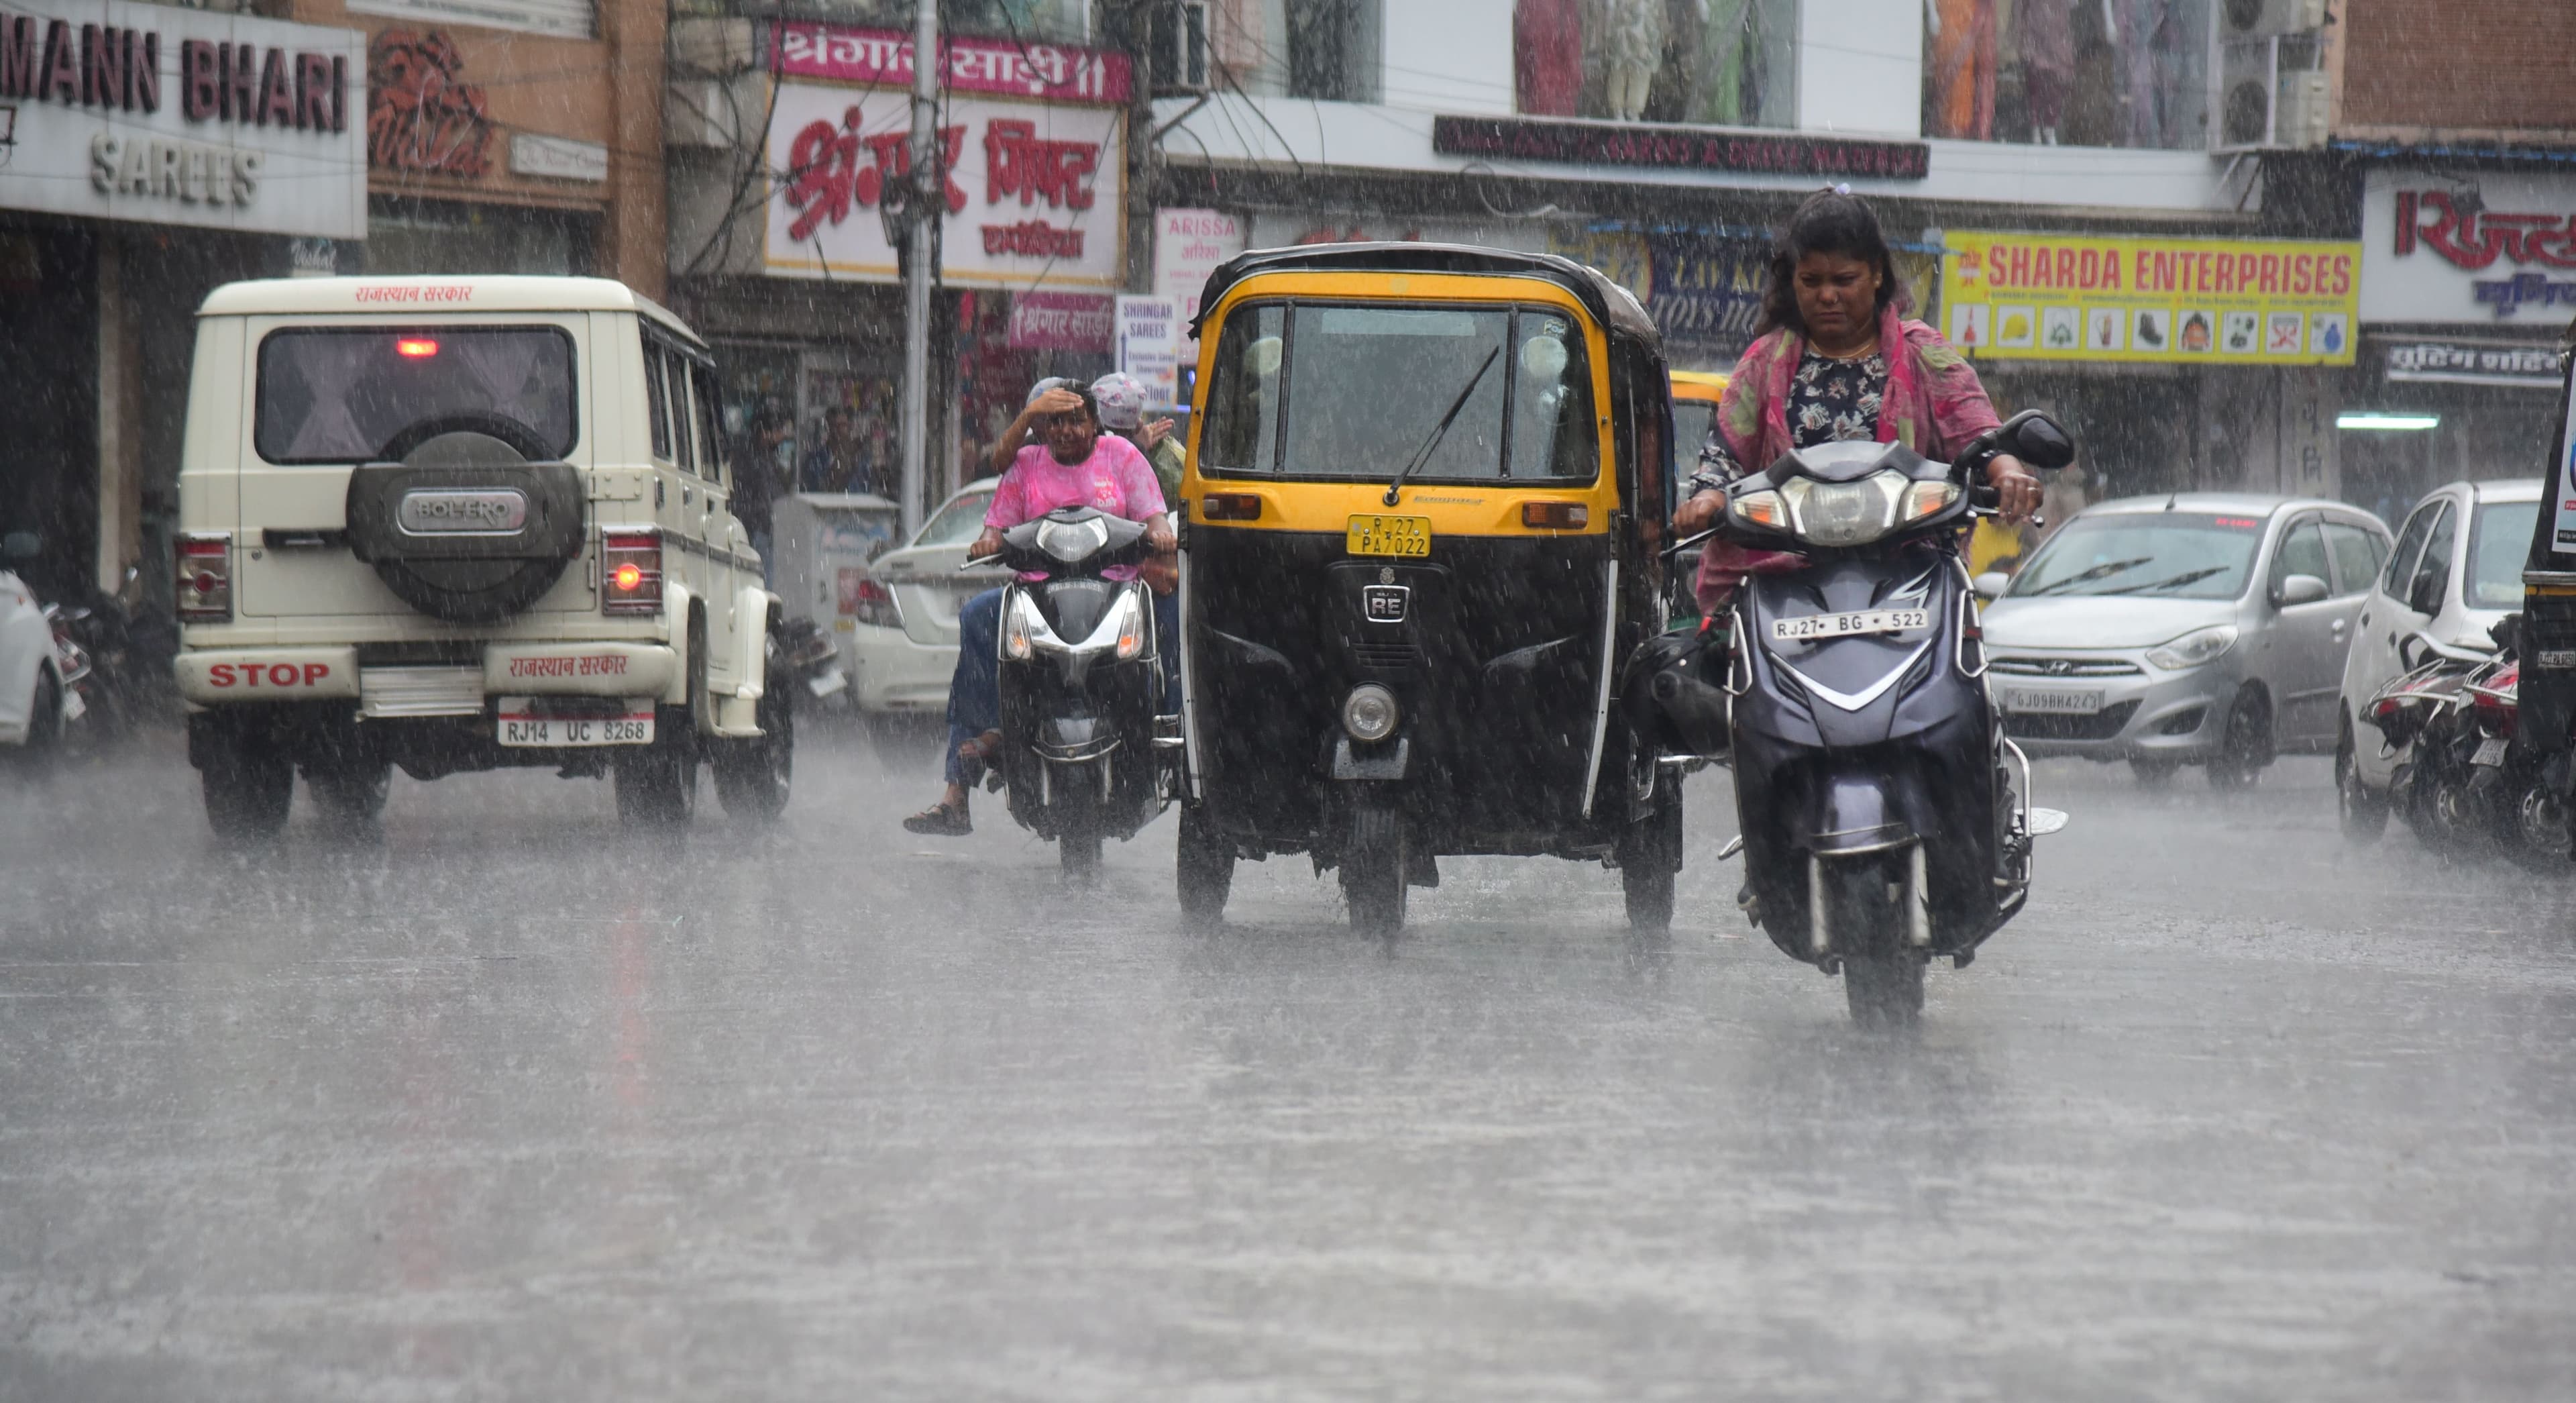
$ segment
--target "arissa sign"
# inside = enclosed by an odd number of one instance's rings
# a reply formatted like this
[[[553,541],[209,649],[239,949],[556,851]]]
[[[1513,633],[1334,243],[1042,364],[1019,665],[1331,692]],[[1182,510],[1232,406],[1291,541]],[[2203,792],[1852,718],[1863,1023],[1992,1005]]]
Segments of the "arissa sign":
[[[1942,264],[1943,331],[1952,342],[1980,357],[2102,361],[2147,361],[2258,364],[2352,364],[2361,250],[2355,243],[2325,241],[2131,238],[1953,231]]]
[[[116,0],[15,0],[0,11],[0,112],[14,112],[13,143],[0,149],[0,206],[85,217],[358,240],[366,233],[365,40],[360,32]]]

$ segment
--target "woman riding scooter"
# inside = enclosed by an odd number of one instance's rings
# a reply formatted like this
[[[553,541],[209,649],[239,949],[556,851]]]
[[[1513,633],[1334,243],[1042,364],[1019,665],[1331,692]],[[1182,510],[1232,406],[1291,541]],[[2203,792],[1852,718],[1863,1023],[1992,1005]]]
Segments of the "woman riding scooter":
[[[1003,548],[1002,532],[1065,507],[1086,506],[1130,520],[1149,523],[1148,540],[1158,552],[1176,546],[1162,491],[1146,458],[1124,439],[1103,434],[1092,393],[1076,381],[1056,378],[1039,382],[1024,408],[996,443],[993,457],[1001,479],[987,512],[983,531],[968,551],[972,558],[988,557]],[[973,831],[968,808],[969,783],[1000,746],[997,648],[1002,590],[976,594],[960,610],[960,648],[950,691],[944,794],[939,802],[903,821],[911,833],[959,837]],[[1177,611],[1170,597],[1157,597],[1157,634],[1166,641],[1178,638]],[[1113,572],[1120,578],[1132,577],[1133,569]]]
[[[1904,317],[1908,299],[1873,211],[1857,197],[1823,190],[1798,208],[1771,259],[1759,335],[1736,365],[1673,526],[1677,537],[1695,534],[1713,524],[1725,504],[1727,486],[1748,471],[1765,468],[1790,449],[1852,440],[1902,443],[1929,458],[1945,461],[1972,439],[2000,422],[1968,360],[1928,324]],[[1695,589],[1703,614],[1716,618],[1745,574],[1795,568],[1801,557],[1787,552],[1753,551],[1719,540],[1703,552]],[[2009,520],[2021,521],[2038,507],[2042,487],[2018,459],[2006,454],[1994,458],[1985,474]]]

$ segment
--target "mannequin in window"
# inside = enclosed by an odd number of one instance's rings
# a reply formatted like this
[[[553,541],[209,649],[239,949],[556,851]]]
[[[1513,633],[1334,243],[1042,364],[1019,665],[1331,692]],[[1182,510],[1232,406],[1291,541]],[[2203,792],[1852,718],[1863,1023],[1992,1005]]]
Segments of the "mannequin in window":
[[[1654,76],[1663,59],[1665,28],[1662,0],[1600,0],[1603,19],[1602,41],[1607,115],[1615,120],[1634,121],[1643,116]]]

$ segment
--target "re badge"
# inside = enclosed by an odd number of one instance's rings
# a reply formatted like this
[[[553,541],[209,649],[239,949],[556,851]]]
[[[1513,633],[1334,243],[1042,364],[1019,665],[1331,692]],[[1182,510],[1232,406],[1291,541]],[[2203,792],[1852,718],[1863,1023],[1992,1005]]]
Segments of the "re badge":
[[[1410,590],[1406,585],[1367,585],[1363,589],[1363,613],[1368,621],[1381,623],[1402,623],[1406,618]]]

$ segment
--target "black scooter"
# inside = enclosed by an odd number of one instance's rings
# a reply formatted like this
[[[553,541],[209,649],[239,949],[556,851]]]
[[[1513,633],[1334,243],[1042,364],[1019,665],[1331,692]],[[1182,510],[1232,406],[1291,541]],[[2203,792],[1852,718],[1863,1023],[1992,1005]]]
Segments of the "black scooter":
[[[999,556],[969,561],[970,567],[996,563],[1046,579],[1009,583],[1002,595],[998,643],[1001,749],[994,764],[1015,822],[1058,845],[1062,871],[1084,882],[1096,875],[1105,838],[1129,839],[1167,806],[1169,786],[1155,737],[1165,687],[1151,596],[1141,580],[1109,581],[1103,571],[1142,563],[1150,553],[1146,526],[1084,507],[1061,509],[1007,531]]]
[[[1994,501],[1980,477],[1989,459],[2009,451],[2038,469],[2064,466],[2074,447],[2054,422],[2028,411],[1971,442],[1951,464],[1930,461],[1899,445],[1839,442],[1795,451],[1735,484],[1716,535],[1751,548],[1802,552],[1803,569],[1749,577],[1722,623],[1731,645],[1716,677],[1704,655],[1670,660],[1648,684],[1674,735],[1704,752],[1716,717],[1726,718],[1742,836],[1721,857],[1744,852],[1747,913],[1786,955],[1844,975],[1851,1015],[1860,1023],[1908,1023],[1920,1013],[1925,965],[1945,954],[1960,968],[2026,901],[2033,839],[2064,825],[2064,814],[2030,807],[2028,761],[2002,734],[1988,690],[1974,594],[1957,549],[1962,527]]]

